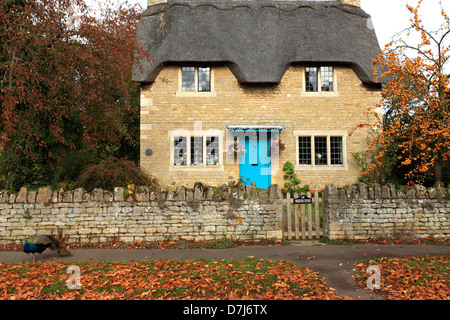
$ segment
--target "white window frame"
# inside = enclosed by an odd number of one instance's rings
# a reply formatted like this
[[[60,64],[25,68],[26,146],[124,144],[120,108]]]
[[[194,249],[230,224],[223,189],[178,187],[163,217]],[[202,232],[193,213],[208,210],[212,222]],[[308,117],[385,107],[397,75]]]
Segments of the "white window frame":
[[[347,142],[348,132],[343,130],[325,131],[310,131],[294,130],[293,134],[295,139],[295,143],[296,149],[295,148],[296,159],[295,170],[318,170],[316,171],[324,170],[328,171],[333,170],[348,170],[347,155]],[[299,137],[311,137],[311,165],[305,165],[299,163]],[[316,165],[315,156],[315,137],[326,137],[327,143],[327,165]],[[331,147],[330,138],[332,137],[342,137],[342,148],[343,164],[337,165],[331,165]]]
[[[210,67],[210,91],[208,92],[198,91],[198,68],[203,66],[191,66],[187,65],[185,66],[180,66],[178,72],[178,91],[176,92],[176,96],[179,97],[215,97],[218,95],[215,91],[215,80],[214,82],[215,75],[214,68],[211,66],[207,66]],[[195,91],[191,92],[182,91],[182,68],[185,67],[194,67],[195,71]]]
[[[337,73],[337,69],[335,66],[327,65],[314,65],[312,66],[306,66],[302,68],[302,85],[301,96],[308,97],[335,97],[339,96],[338,89]],[[316,92],[310,92],[306,91],[306,68],[309,67],[316,67],[318,70],[318,87],[320,89]],[[320,90],[321,86],[321,67],[332,67],[333,69],[333,91],[322,91]]]
[[[224,171],[223,146],[223,142],[224,132],[221,130],[217,130],[213,129],[200,132],[196,132],[187,130],[180,129],[180,130],[169,131],[169,137],[170,159],[169,171]],[[174,137],[187,137],[187,165],[183,166],[174,166]],[[219,165],[206,165],[206,141],[207,137],[219,137]],[[202,137],[203,145],[203,161],[202,165],[191,165],[191,137]]]

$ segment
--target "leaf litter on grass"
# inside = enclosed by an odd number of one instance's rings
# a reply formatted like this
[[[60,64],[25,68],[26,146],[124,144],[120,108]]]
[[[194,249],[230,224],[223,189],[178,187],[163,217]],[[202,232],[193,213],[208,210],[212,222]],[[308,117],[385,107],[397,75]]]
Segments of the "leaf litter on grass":
[[[323,278],[308,268],[298,266],[288,261],[274,261],[250,258],[234,260],[211,260],[205,259],[141,261],[115,262],[90,261],[77,263],[81,271],[81,288],[77,290],[67,289],[66,282],[70,275],[65,272],[71,263],[67,262],[55,262],[8,264],[0,262],[0,299],[71,299],[124,299],[128,300],[141,299],[219,299],[223,300],[266,299],[284,299],[337,300],[352,298],[335,295],[334,291],[328,288]]]
[[[448,256],[428,257],[430,256],[417,256],[419,257],[399,258],[383,258],[372,260],[367,260],[356,263],[355,269],[359,271],[358,278],[361,287],[366,288],[366,284],[369,274],[365,272],[369,266],[376,265],[380,268],[381,274],[381,289],[377,291],[384,295],[387,299],[398,300],[450,300],[450,261]]]

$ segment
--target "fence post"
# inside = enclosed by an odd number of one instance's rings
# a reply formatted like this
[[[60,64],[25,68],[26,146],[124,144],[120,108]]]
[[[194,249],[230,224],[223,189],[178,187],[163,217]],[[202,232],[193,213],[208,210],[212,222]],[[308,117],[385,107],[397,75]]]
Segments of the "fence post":
[[[297,206],[294,202],[295,219],[295,237],[297,241],[300,237],[299,230],[299,215],[298,204]],[[298,198],[298,194],[296,192],[294,195],[294,198]]]
[[[306,205],[302,204],[300,205],[301,209],[301,236],[302,240],[305,240],[306,238],[306,226],[305,221],[306,219],[305,215],[305,211]],[[301,194],[304,195],[304,193]]]
[[[319,201],[319,197],[318,188],[316,188],[314,195],[315,211],[315,215],[316,233],[316,239],[320,239],[320,221],[319,208],[320,204]]]
[[[287,221],[288,235],[288,239],[291,240],[292,238],[292,224],[291,207],[291,203],[290,192],[287,192],[286,195],[286,203]]]
[[[323,216],[322,215],[323,225],[323,235],[325,238],[329,238],[329,232],[330,234],[329,225],[329,218],[328,203],[330,195],[330,192],[332,196],[338,195],[337,194],[337,190],[335,186],[333,185],[326,185],[323,192],[322,193],[322,208],[323,208],[322,212]]]
[[[308,204],[307,206],[308,212],[308,239],[312,240],[311,239],[313,238],[312,227],[313,222],[312,221],[312,204]],[[309,190],[306,197],[311,198],[311,193]]]

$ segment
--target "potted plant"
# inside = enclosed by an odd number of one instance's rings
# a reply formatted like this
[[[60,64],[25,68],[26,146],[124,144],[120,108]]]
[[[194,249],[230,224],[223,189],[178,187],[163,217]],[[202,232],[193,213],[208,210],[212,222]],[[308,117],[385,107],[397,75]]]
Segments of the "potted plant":
[[[278,139],[271,142],[271,146],[269,150],[269,153],[272,154],[280,154],[281,149],[282,150],[285,150],[285,142],[282,141],[284,140]]]

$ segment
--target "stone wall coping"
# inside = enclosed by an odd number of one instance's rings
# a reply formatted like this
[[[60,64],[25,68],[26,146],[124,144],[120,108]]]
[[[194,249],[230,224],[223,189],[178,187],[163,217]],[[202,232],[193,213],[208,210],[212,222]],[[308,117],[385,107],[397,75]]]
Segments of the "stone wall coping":
[[[194,188],[187,188],[183,186],[178,186],[175,190],[171,189],[165,189],[158,191],[151,191],[147,186],[137,186],[132,190],[121,187],[116,187],[113,192],[97,188],[90,192],[80,188],[73,190],[67,190],[61,189],[54,191],[47,187],[41,188],[37,190],[29,190],[25,187],[21,187],[18,192],[0,190],[0,203],[37,203],[41,204],[64,203],[74,203],[91,201],[96,202],[119,202],[178,201],[189,201],[214,200],[221,201],[229,199],[269,201],[283,198],[279,185],[270,185],[268,189],[257,189],[253,186],[248,186],[241,184],[238,188],[225,187],[215,188],[208,186],[195,185]]]
[[[450,200],[450,188],[446,188],[441,185],[427,188],[421,185],[416,184],[412,186],[404,186],[399,190],[392,184],[381,185],[376,182],[373,186],[369,186],[363,183],[349,186],[338,189],[335,185],[327,185],[324,190],[327,200],[336,199],[438,199],[440,200],[445,199]]]

